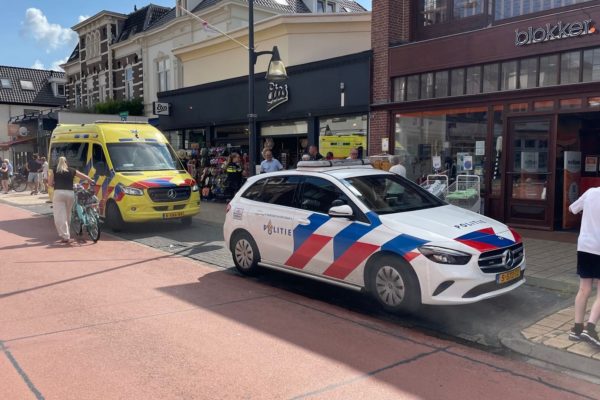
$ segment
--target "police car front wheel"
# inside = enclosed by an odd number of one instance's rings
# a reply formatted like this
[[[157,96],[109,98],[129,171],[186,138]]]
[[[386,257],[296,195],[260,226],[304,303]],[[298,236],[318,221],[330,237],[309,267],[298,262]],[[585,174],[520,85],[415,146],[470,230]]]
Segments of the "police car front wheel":
[[[246,275],[255,275],[258,270],[258,263],[260,259],[259,252],[255,242],[249,234],[245,232],[239,232],[234,235],[231,246],[231,250],[234,263],[238,271]]]
[[[371,293],[380,304],[387,310],[393,312],[415,312],[421,304],[421,299],[418,279],[411,267],[398,260],[391,256],[386,255],[379,258],[373,262],[369,269],[370,275],[369,283]]]

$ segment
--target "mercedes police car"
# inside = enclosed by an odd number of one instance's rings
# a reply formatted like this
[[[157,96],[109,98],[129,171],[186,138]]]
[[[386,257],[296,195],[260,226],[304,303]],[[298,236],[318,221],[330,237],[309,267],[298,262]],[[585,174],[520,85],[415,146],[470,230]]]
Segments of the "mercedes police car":
[[[506,225],[476,213],[447,204],[412,182],[397,175],[376,169],[361,160],[299,162],[298,169],[260,175],[250,178],[228,205],[224,231],[225,240],[238,270],[247,276],[256,273],[259,265],[305,276],[341,286],[369,292],[389,311],[413,311],[421,304],[458,304],[475,302],[509,292],[524,283],[525,257],[521,237]]]

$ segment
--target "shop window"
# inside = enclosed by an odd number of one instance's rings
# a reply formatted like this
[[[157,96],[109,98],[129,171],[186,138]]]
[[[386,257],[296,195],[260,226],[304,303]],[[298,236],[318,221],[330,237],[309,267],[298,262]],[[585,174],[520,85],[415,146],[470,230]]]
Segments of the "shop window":
[[[464,87],[465,85],[465,70],[462,68],[458,69],[451,70],[451,96],[459,96],[464,95],[465,91]]]
[[[586,82],[596,81],[600,81],[600,48],[596,48],[583,51],[583,81]]]
[[[419,75],[413,75],[407,77],[406,92],[406,97],[407,101],[419,100]]]
[[[560,82],[562,84],[569,84],[578,83],[580,78],[580,59],[581,53],[578,51],[561,54]]]
[[[325,157],[330,151],[335,159],[343,159],[349,156],[351,149],[362,149],[362,157],[367,156],[367,140],[368,118],[366,114],[364,115],[355,115],[325,118],[321,118],[319,122],[320,130],[318,148],[319,152]]]
[[[442,23],[448,21],[448,0],[421,0],[421,5],[423,21],[423,25],[426,26]]]
[[[547,56],[540,57],[540,63],[539,86],[543,87],[555,85],[558,83],[558,55],[551,55]]]
[[[477,94],[481,92],[481,82],[482,74],[481,70],[482,70],[481,66],[475,66],[473,67],[468,67],[466,71],[466,94]]]
[[[393,81],[393,101],[396,102],[400,102],[405,100],[406,96],[406,80],[405,76],[400,78],[394,78]]]
[[[454,19],[459,19],[481,14],[483,13],[483,9],[485,1],[483,0],[454,0],[453,15]]]
[[[528,104],[526,103],[512,103],[514,104],[510,104],[509,107],[510,112],[514,113],[518,113],[527,112],[528,110]]]
[[[588,98],[588,106],[591,107],[600,107],[600,97],[592,97]]]
[[[560,109],[575,109],[582,108],[583,103],[582,99],[578,98],[574,98],[576,99],[561,99],[559,103]]]
[[[444,97],[448,96],[448,75],[449,75],[448,71],[439,71],[435,73],[435,97],[437,98]]]
[[[535,101],[533,104],[533,110],[536,111],[550,111],[554,109],[554,101],[552,100],[543,100],[541,101]]]
[[[494,7],[494,20],[500,20],[528,14],[557,8],[573,4],[584,3],[593,0],[546,0],[542,1],[538,0],[495,0]]]
[[[484,182],[486,153],[485,155],[488,120],[487,108],[474,108],[446,110],[435,112],[404,114],[396,114],[395,125],[395,145],[394,154],[400,155],[407,170],[407,178],[419,183],[425,179],[427,175],[436,172],[448,175],[450,182],[453,182],[458,174],[475,174],[481,177],[482,189]],[[465,163],[465,159],[469,159],[473,162]],[[440,168],[433,167],[439,164]]]
[[[421,74],[421,86],[420,99],[428,99],[433,98],[434,94],[434,74],[432,73]]]
[[[484,65],[483,70],[483,93],[493,92],[498,90],[499,70],[499,64],[487,64],[489,65]]]
[[[537,58],[527,58],[519,61],[520,65],[519,78],[519,88],[523,89],[534,88],[537,86]]]
[[[511,61],[502,63],[501,80],[501,90],[513,90],[517,89],[517,61]]]

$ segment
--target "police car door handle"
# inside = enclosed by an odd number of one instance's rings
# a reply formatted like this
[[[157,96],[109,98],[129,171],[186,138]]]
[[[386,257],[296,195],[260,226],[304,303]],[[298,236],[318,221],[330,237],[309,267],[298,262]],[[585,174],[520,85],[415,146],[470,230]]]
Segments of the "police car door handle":
[[[300,225],[309,225],[310,223],[311,222],[307,219],[299,219],[298,222]]]

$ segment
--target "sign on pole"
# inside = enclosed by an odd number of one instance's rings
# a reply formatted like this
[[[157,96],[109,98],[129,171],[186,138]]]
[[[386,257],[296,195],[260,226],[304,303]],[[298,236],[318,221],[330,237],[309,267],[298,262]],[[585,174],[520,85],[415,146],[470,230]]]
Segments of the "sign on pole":
[[[121,119],[121,121],[127,121],[129,113],[128,111],[122,111],[124,112],[120,112],[119,115]]]

